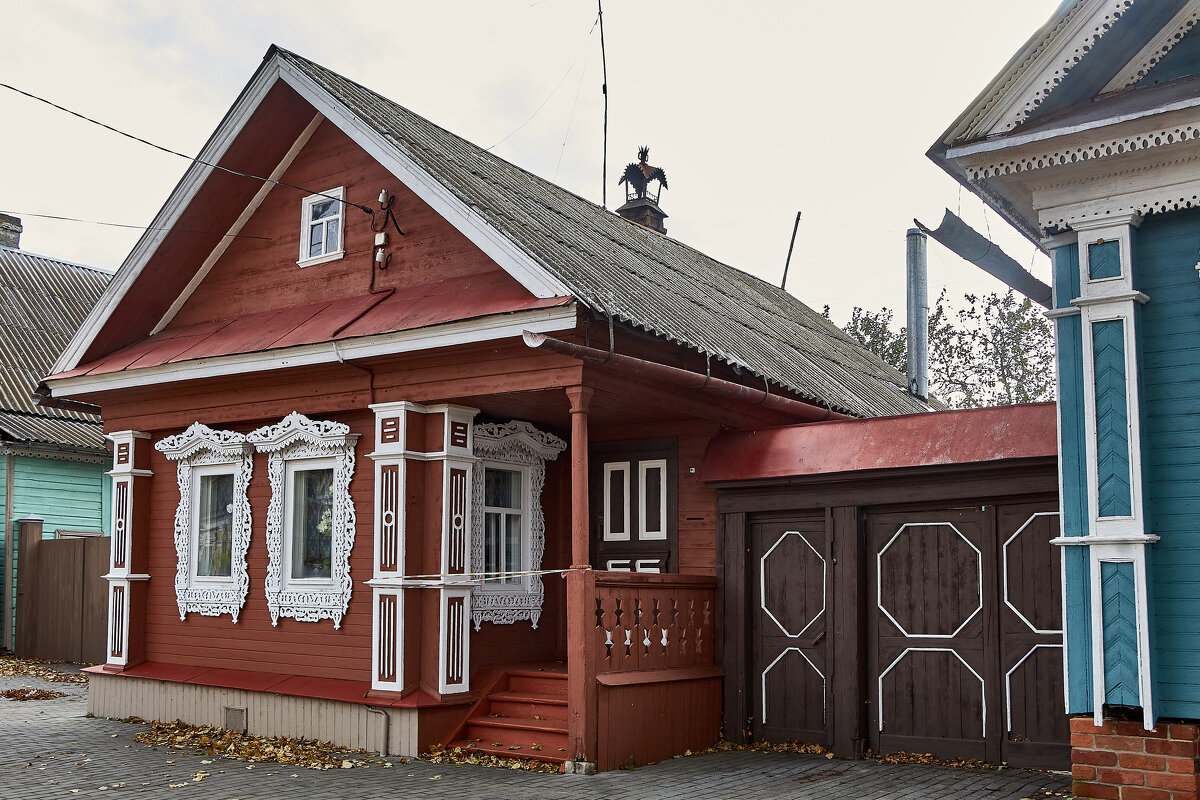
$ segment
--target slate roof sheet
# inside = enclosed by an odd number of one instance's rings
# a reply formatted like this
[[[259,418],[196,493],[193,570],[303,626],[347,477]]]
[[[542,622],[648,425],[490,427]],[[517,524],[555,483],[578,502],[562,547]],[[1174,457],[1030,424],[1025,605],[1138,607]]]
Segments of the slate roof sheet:
[[[99,418],[93,415],[35,405],[32,399],[33,392],[97,300],[111,277],[109,273],[8,247],[0,247],[0,324],[4,333],[0,338],[0,435],[11,440],[103,449],[105,443],[99,432]]]
[[[670,238],[626,220],[566,190],[513,165],[370,90],[294,53],[273,47],[272,54],[311,79],[515,243],[589,307],[667,339],[694,348],[782,385],[809,399],[842,412],[866,417],[929,410],[904,391],[905,377],[861,347],[829,321],[786,292]]]

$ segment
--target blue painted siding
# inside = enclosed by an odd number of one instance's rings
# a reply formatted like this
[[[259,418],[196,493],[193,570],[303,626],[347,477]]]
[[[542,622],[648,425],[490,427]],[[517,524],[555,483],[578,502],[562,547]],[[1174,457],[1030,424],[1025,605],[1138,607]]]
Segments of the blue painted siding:
[[[1119,319],[1093,323],[1092,330],[1096,415],[1096,442],[1098,510],[1101,517],[1130,516],[1131,502],[1128,411],[1124,334],[1124,322]]]
[[[1056,319],[1057,361],[1059,405],[1060,466],[1063,480],[1061,503],[1063,536],[1081,536],[1087,533],[1088,511],[1086,489],[1085,420],[1084,414],[1082,332],[1080,316],[1069,316]],[[1092,710],[1092,663],[1089,565],[1087,547],[1062,547],[1061,553],[1067,590],[1064,598],[1066,627],[1066,656],[1068,663],[1068,713],[1085,713]],[[1052,254],[1053,275],[1056,308],[1070,308],[1070,300],[1079,296],[1079,262],[1077,245],[1058,247]]]
[[[1138,83],[1138,87],[1147,87],[1184,77],[1200,74],[1200,37],[1197,33],[1197,28],[1193,27]]]
[[[1091,280],[1096,280],[1119,277],[1122,273],[1120,258],[1120,245],[1118,241],[1088,244],[1089,276]]]
[[[1195,268],[1200,244],[1200,211],[1189,210],[1147,217],[1135,241],[1133,277],[1135,287],[1151,297],[1138,316],[1144,505],[1150,532],[1162,537],[1153,547],[1149,576],[1156,713],[1166,717],[1200,718],[1200,560],[1200,401],[1196,400],[1200,377],[1200,284]]]
[[[45,536],[50,537],[56,529],[87,530],[103,530],[106,526],[102,523],[104,474],[107,464],[76,462],[18,456],[14,464],[14,511],[17,519],[32,514],[42,517]]]
[[[1135,583],[1133,563],[1101,563],[1101,586],[1103,613],[1103,635],[1105,703],[1132,706],[1139,705]]]

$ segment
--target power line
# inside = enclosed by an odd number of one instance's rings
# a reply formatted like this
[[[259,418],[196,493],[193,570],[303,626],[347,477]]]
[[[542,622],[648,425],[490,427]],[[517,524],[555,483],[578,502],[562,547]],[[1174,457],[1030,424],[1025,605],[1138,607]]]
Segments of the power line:
[[[149,146],[162,152],[236,176],[255,180],[297,190],[339,202],[346,206],[352,206],[374,216],[374,210],[368,206],[356,204],[339,197],[270,178],[255,175],[234,170],[175,151],[119,129],[36,95],[22,90],[6,83],[0,82],[0,86],[88,122],[106,129],[119,135]]]
[[[22,218],[29,217],[90,224],[113,227],[141,230],[170,231],[177,233],[204,235],[219,235],[223,237],[242,238],[271,241],[270,237],[226,233],[220,234],[214,231],[202,231],[163,227],[135,225],[93,220],[88,220],[64,216],[15,211],[0,211],[0,213]]]

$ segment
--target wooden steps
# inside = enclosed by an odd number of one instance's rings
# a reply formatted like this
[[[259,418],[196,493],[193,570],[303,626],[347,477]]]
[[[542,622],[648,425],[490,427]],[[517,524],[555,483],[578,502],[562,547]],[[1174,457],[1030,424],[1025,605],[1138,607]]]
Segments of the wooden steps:
[[[526,758],[551,763],[562,763],[568,760],[567,707],[567,682],[565,673],[539,670],[511,669],[479,706],[476,714],[467,720],[464,739],[452,742],[450,746],[484,753],[503,758]]]

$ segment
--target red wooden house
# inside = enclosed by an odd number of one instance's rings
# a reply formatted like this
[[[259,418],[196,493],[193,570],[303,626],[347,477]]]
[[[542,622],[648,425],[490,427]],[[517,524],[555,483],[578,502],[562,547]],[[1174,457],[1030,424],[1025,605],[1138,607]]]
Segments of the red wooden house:
[[[904,379],[788,294],[517,168],[361,86],[291,53],[273,48],[59,361],[44,390],[58,401],[100,405],[114,450],[114,511],[108,660],[91,675],[90,710],[102,716],[170,719],[321,739],[398,754],[412,754],[435,742],[466,740],[512,755],[613,766],[659,758],[715,740],[721,720],[721,672],[716,657],[716,495],[695,474],[709,441],[720,430],[927,410],[904,392]]]

